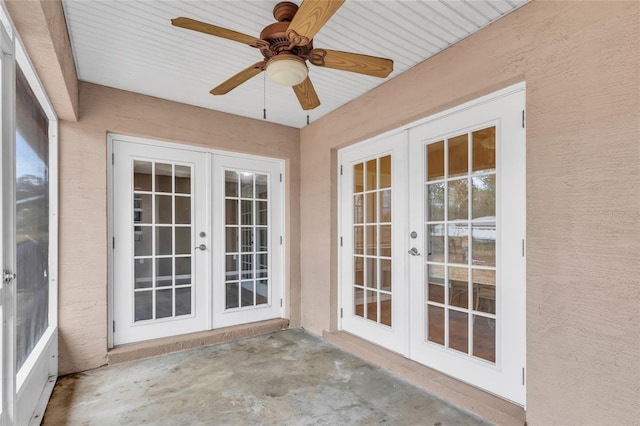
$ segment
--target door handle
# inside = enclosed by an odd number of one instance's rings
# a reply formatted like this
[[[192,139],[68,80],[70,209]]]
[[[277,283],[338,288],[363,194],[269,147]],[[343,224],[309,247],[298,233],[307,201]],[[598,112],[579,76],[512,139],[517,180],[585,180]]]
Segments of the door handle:
[[[420,254],[417,249],[418,248],[413,247],[407,252],[413,256],[419,256]]]
[[[195,249],[196,249],[200,250],[205,251],[207,248],[205,244],[200,244],[200,245],[195,247]]]

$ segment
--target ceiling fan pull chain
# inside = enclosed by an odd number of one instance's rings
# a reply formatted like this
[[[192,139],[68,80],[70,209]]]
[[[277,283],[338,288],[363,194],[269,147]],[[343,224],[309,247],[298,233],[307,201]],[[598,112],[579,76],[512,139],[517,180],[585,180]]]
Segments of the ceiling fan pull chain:
[[[266,73],[263,73],[263,119],[265,120],[267,119],[266,108]]]
[[[306,119],[307,119],[306,122],[307,120],[306,124],[309,125],[310,123],[309,114],[307,114]]]

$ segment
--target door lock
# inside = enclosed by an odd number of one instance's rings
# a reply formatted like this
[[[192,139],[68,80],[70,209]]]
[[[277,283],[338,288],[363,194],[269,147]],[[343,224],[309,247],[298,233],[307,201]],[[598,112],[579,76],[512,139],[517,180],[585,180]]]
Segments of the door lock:
[[[200,250],[205,251],[207,248],[205,244],[200,244],[200,245],[195,247],[195,249],[196,249]]]
[[[414,247],[413,247],[407,252],[413,256],[418,256],[421,254],[418,251],[418,249]]]

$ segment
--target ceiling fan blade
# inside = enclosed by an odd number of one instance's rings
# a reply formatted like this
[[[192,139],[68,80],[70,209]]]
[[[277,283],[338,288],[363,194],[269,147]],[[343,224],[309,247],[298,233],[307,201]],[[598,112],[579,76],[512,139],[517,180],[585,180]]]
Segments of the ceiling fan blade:
[[[341,7],[345,0],[304,0],[292,20],[287,30],[287,34],[292,41],[297,45],[306,45],[326,23],[337,10]]]
[[[179,17],[171,20],[172,25],[183,28],[211,35],[220,37],[245,44],[250,45],[256,42],[257,38],[234,31],[199,21],[184,17]]]
[[[389,59],[353,53],[323,49],[314,49],[311,53],[310,62],[315,65],[340,70],[363,74],[376,77],[385,78],[393,71],[393,61]]]
[[[310,110],[315,108],[319,106],[320,102],[313,85],[308,76],[301,84],[292,87],[295,93],[303,110]]]
[[[262,72],[264,68],[265,62],[261,61],[253,65],[238,73],[210,91],[211,94],[216,95],[222,95],[227,93],[248,80]]]

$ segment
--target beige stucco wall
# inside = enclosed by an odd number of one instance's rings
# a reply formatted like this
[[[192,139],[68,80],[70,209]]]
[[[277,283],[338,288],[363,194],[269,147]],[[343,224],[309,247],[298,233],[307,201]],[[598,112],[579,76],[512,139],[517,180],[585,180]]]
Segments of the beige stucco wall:
[[[286,222],[287,250],[288,316],[293,326],[300,325],[299,257],[295,254],[299,253],[299,130],[292,128],[190,106],[86,83],[80,83],[80,118],[78,122],[60,121],[59,166],[59,230],[60,234],[59,253],[59,369],[61,374],[94,368],[106,363],[107,343],[107,132],[157,139],[285,159],[286,189]]]
[[[567,424],[634,424],[640,417],[639,391],[640,375],[640,239],[640,2],[559,2],[535,1],[305,128],[301,132],[301,221],[302,325],[317,333],[336,328],[336,160],[335,149],[370,137],[522,80],[527,84],[527,419],[530,425]]]

